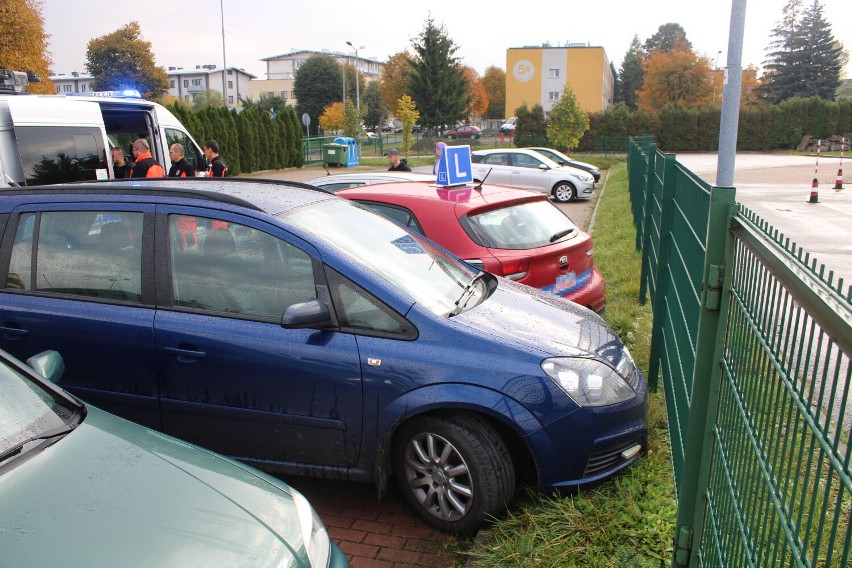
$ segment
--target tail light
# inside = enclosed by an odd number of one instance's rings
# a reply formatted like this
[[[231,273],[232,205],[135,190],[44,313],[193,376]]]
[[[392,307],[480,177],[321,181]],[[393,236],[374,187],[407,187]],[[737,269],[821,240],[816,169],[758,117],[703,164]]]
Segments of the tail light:
[[[527,277],[531,261],[528,257],[523,259],[503,260],[501,262],[503,269],[503,276],[512,280],[520,280]]]

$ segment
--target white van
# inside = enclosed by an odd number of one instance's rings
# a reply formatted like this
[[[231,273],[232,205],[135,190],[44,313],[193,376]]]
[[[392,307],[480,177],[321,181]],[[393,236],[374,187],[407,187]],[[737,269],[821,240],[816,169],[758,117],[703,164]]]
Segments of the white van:
[[[154,159],[168,171],[171,165],[167,149],[173,142],[181,143],[186,151],[186,159],[200,171],[207,169],[203,152],[176,117],[161,105],[138,98],[123,98],[120,93],[112,93],[108,96],[79,96],[10,94],[22,90],[0,84],[0,187],[32,185],[46,185],[65,182],[114,178],[110,147],[120,147],[131,157],[130,146],[135,139],[144,138],[149,142]],[[0,77],[9,76],[11,72],[0,70]]]

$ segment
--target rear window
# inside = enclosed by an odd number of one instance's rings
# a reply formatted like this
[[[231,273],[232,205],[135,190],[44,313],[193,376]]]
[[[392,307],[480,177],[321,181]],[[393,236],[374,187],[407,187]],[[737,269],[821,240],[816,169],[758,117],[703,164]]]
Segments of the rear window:
[[[27,185],[47,185],[68,182],[93,180],[107,177],[106,158],[102,135],[100,129],[93,127],[63,126],[38,126],[36,127],[16,127],[15,132]]]
[[[538,201],[514,205],[469,216],[465,227],[472,239],[487,247],[503,249],[524,250],[537,248],[578,237],[579,229],[561,210],[548,201]]]

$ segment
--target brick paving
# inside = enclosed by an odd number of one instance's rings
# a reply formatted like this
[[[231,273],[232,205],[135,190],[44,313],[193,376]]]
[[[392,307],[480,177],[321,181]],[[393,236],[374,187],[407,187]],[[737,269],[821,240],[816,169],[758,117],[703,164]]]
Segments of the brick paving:
[[[315,508],[333,540],[347,556],[352,568],[449,568],[463,566],[466,557],[460,552],[470,542],[433,529],[417,516],[404,500],[392,479],[387,495],[379,502],[376,488],[371,484],[292,477],[284,477],[285,481],[304,495]]]

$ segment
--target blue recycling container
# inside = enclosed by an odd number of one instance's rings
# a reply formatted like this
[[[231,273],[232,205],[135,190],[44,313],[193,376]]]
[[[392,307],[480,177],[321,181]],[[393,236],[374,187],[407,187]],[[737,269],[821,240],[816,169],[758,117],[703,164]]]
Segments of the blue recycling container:
[[[354,137],[336,137],[333,142],[335,144],[347,147],[345,166],[350,167],[359,166],[359,155],[357,143]]]

